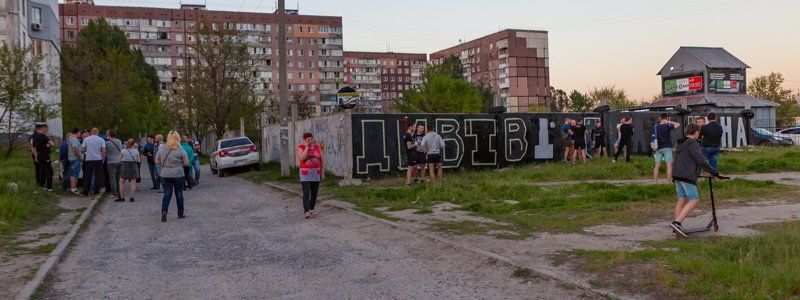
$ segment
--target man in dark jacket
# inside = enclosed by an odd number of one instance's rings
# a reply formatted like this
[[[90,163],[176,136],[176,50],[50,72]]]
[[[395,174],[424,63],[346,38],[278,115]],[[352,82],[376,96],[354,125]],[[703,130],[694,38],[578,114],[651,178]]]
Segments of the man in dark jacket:
[[[686,136],[679,140],[676,149],[676,156],[674,162],[673,176],[672,177],[676,187],[676,191],[678,200],[675,209],[675,216],[674,220],[670,225],[676,234],[685,237],[681,222],[686,218],[696,206],[699,199],[697,184],[698,173],[696,171],[698,167],[702,168],[715,176],[720,176],[716,169],[711,166],[703,155],[700,144],[697,141],[700,135],[700,127],[695,124],[688,124],[685,130]]]
[[[632,119],[629,117],[625,117],[623,120],[619,130],[620,138],[619,136],[620,141],[619,146],[612,160],[612,163],[616,163],[617,159],[618,159],[620,154],[625,153],[626,162],[630,162],[630,155],[632,151],[632,138],[634,134],[634,130],[632,124]]]
[[[702,152],[713,168],[718,170],[717,158],[720,153],[721,143],[721,139],[724,132],[722,126],[717,123],[717,116],[714,112],[707,115],[708,123],[701,128],[700,135],[702,142]]]

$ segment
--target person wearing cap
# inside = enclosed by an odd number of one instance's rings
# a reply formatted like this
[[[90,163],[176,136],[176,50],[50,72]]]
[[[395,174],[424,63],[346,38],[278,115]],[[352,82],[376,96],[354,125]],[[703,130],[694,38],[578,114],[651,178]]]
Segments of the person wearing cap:
[[[320,183],[324,178],[324,168],[322,152],[314,137],[311,133],[303,133],[303,143],[297,147],[297,156],[299,163],[299,169],[303,195],[304,218],[308,218],[317,215],[315,209],[316,201],[319,190]]]

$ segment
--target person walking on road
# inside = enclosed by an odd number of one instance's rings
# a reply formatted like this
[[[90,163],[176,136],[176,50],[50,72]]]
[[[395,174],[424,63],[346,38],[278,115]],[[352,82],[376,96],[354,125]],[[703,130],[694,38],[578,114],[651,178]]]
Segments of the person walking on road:
[[[701,128],[700,135],[702,148],[702,152],[713,168],[718,170],[718,157],[720,153],[721,145],[721,140],[724,133],[722,126],[717,123],[717,115],[714,113],[709,113],[707,117],[709,122]]]
[[[445,146],[444,142],[440,135],[436,133],[433,126],[428,126],[428,133],[423,137],[422,142],[423,146],[427,153],[426,160],[430,175],[431,184],[441,186],[443,182],[443,174],[442,165],[443,161],[442,156],[442,152]]]
[[[659,173],[661,165],[661,162],[665,162],[667,167],[666,174],[667,182],[671,181],[673,165],[673,145],[671,133],[675,129],[680,127],[680,123],[670,121],[669,116],[665,113],[660,114],[660,123],[654,126],[654,136],[651,138],[657,143],[657,147],[654,151],[654,157],[655,163],[653,171],[653,179],[655,184],[659,184]]]
[[[167,217],[168,209],[173,193],[175,194],[178,218],[180,219],[185,218],[184,205],[183,189],[185,181],[184,167],[190,165],[186,151],[181,147],[180,143],[181,137],[177,131],[171,131],[167,136],[167,143],[162,146],[156,155],[156,164],[161,166],[159,175],[161,179],[161,183],[164,189],[164,194],[162,199],[161,218],[161,222],[167,222]]]
[[[104,180],[103,161],[107,154],[106,143],[99,135],[99,128],[92,128],[90,135],[83,140],[82,150],[85,154],[85,167],[83,187],[83,194],[88,196],[90,191],[96,195],[100,193],[100,188],[103,184]]]
[[[110,129],[106,132],[108,139],[106,142],[106,149],[107,153],[106,158],[106,167],[110,190],[109,198],[116,199],[115,201],[120,202],[125,200],[120,198],[119,186],[119,182],[121,178],[121,174],[120,169],[122,149],[124,148],[122,141],[116,137],[116,132],[114,129]]]
[[[200,143],[194,140],[190,139],[189,142],[193,149],[194,153],[194,159],[192,163],[192,167],[194,174],[194,178],[195,184],[199,184],[199,181],[201,173],[200,152]]]
[[[134,139],[130,138],[126,143],[125,148],[122,153],[120,158],[121,160],[121,179],[119,180],[120,202],[124,202],[126,198],[125,191],[125,184],[126,182],[130,184],[130,195],[129,202],[135,202],[136,186],[136,182],[139,172],[139,164],[141,160],[137,145]]]
[[[303,199],[304,217],[309,218],[316,215],[315,207],[319,190],[320,183],[324,178],[324,164],[322,152],[312,133],[303,133],[303,144],[299,145],[297,149],[297,156],[299,163],[299,173],[303,194]]]
[[[37,124],[35,127],[35,132],[31,138],[31,150],[36,170],[36,182],[37,186],[44,189],[49,192],[53,192],[53,170],[51,160],[51,149],[54,145],[54,144],[47,135],[49,130],[48,125],[46,124]]]
[[[625,117],[619,129],[620,133],[619,132],[620,141],[619,146],[615,153],[612,163],[616,163],[616,162],[620,155],[624,150],[625,158],[626,162],[630,162],[630,157],[632,150],[632,138],[634,134],[634,130],[632,124],[632,119],[629,117]]]

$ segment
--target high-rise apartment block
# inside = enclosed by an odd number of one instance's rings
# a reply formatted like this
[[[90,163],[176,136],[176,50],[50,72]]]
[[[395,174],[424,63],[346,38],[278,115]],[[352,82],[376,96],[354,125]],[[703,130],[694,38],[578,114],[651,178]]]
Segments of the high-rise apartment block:
[[[430,59],[432,64],[441,64],[446,57],[455,56],[461,60],[464,68],[464,78],[474,83],[483,82],[491,86],[496,95],[495,104],[505,106],[509,112],[543,111],[548,109],[551,101],[549,71],[549,62],[548,35],[547,31],[508,29],[492,34],[431,54]]]
[[[30,54],[41,57],[38,73],[33,74],[33,81],[36,86],[35,96],[36,100],[47,106],[54,108],[55,116],[50,115],[47,120],[25,120],[21,122],[38,122],[45,121],[50,129],[50,136],[62,137],[63,129],[60,114],[61,94],[59,81],[61,44],[60,39],[58,4],[57,0],[0,0],[0,44],[4,43],[11,47],[17,47],[30,48]],[[14,130],[26,127],[33,127],[23,125],[12,129],[2,128],[6,130]],[[0,106],[0,115],[6,115],[1,113],[4,108]],[[0,121],[4,123],[8,119]]]
[[[162,94],[167,100],[178,78],[177,73],[184,69],[193,52],[189,47],[197,37],[193,33],[199,21],[208,20],[216,25],[243,31],[253,59],[259,81],[257,94],[266,95],[269,90],[275,99],[278,94],[278,71],[277,14],[271,13],[216,11],[205,10],[205,5],[182,5],[179,9],[106,6],[94,5],[90,0],[69,0],[60,6],[61,30],[64,43],[74,43],[80,30],[92,19],[103,18],[124,31],[131,45],[142,50],[147,62],[156,68],[161,84]],[[301,93],[307,96],[309,101],[316,103],[318,113],[331,112],[336,104],[336,93],[344,79],[344,73],[341,17],[300,15],[295,11],[287,11],[287,75],[289,94]]]
[[[351,86],[361,94],[362,101],[361,108],[364,112],[377,113],[384,113],[391,112],[391,103],[395,100],[401,98],[403,91],[411,89],[415,85],[422,84],[422,76],[427,64],[427,54],[422,54],[383,52],[348,52],[344,52],[345,84]]]

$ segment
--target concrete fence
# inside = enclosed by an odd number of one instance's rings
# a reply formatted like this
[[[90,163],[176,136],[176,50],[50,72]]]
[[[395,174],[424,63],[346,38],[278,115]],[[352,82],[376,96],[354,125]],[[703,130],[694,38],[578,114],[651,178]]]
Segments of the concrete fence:
[[[349,178],[353,175],[353,148],[351,115],[344,113],[333,115],[294,122],[289,124],[289,146],[292,165],[297,167],[296,151],[297,147],[302,141],[302,135],[307,132],[312,133],[323,148],[325,170],[338,176]],[[280,162],[280,124],[272,124],[262,127],[262,159],[266,162]]]

